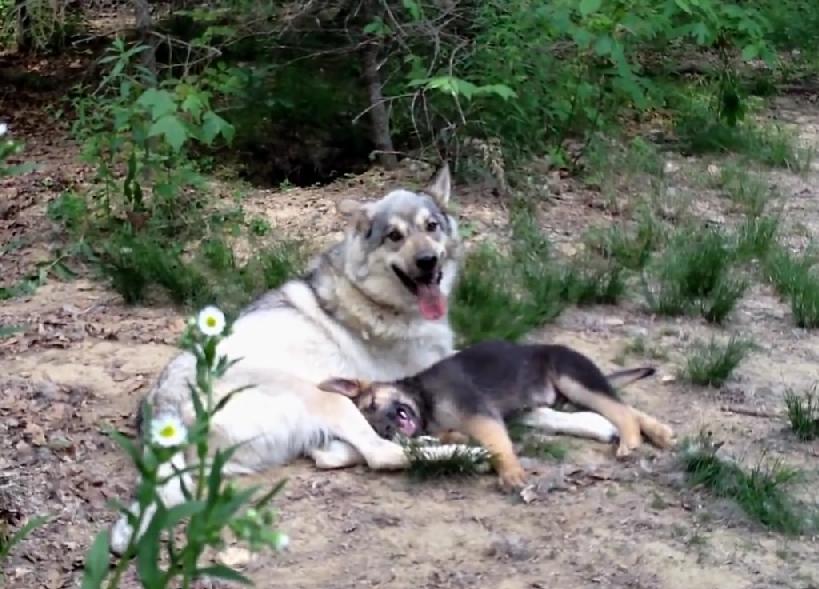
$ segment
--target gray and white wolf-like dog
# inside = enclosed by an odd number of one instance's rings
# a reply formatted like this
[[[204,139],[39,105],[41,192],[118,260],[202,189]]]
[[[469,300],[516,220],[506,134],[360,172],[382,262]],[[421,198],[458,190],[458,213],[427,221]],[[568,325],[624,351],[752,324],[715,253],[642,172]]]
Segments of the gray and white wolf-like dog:
[[[217,352],[237,361],[215,385],[216,399],[239,387],[250,386],[232,398],[212,420],[211,448],[225,447],[244,442],[225,470],[231,475],[258,472],[308,455],[319,468],[339,468],[364,462],[372,469],[403,469],[410,461],[403,447],[378,435],[349,398],[319,389],[317,384],[332,377],[390,382],[419,372],[453,352],[454,336],[447,318],[447,304],[457,273],[462,247],[455,219],[447,211],[451,193],[451,175],[445,165],[422,191],[395,189],[374,202],[343,201],[338,208],[349,219],[343,240],[313,259],[305,276],[290,281],[263,296],[243,310]],[[146,398],[155,418],[173,415],[189,426],[195,417],[188,384],[195,380],[195,359],[189,352],[182,352],[169,363]],[[592,412],[566,413],[541,408],[529,423],[550,431],[609,441],[618,433],[610,421]],[[134,532],[123,514],[111,530],[111,551],[122,554]],[[185,500],[179,477],[173,477],[158,493],[167,508]],[[184,469],[189,458],[179,453],[159,472],[164,478]],[[428,448],[431,455],[442,456],[465,447],[452,445]],[[149,521],[150,512],[143,520],[143,532]]]

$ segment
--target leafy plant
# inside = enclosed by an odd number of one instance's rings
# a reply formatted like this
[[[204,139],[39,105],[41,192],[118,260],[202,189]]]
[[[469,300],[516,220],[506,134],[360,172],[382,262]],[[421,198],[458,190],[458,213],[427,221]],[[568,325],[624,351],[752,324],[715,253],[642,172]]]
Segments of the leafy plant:
[[[207,307],[192,321],[183,338],[183,347],[195,355],[197,371],[196,383],[189,386],[195,414],[193,426],[188,430],[176,417],[145,415],[151,437],[141,449],[116,431],[110,434],[126,452],[141,475],[136,508],[120,507],[134,530],[141,530],[152,505],[155,509],[142,535],[133,537],[113,571],[109,570],[109,531],[97,535],[86,557],[82,589],[117,588],[128,565],[134,560],[141,585],[147,589],[162,589],[173,586],[189,588],[194,580],[206,577],[229,580],[251,585],[250,580],[231,567],[221,564],[206,566],[201,562],[206,547],[224,549],[227,529],[255,551],[265,548],[281,549],[287,545],[287,536],[272,528],[276,514],[269,504],[284,485],[284,480],[259,498],[259,487],[239,489],[225,479],[225,468],[240,445],[210,451],[208,438],[213,418],[236,395],[245,389],[233,390],[221,399],[214,398],[213,385],[236,361],[217,354],[217,346],[227,327],[222,312],[213,307]],[[179,505],[165,507],[158,493],[158,486],[177,479],[186,499]],[[196,456],[196,463],[188,469],[163,476],[163,467],[179,451]],[[162,536],[167,541],[167,565],[163,566],[160,557]],[[181,544],[175,534],[181,526],[183,538]]]

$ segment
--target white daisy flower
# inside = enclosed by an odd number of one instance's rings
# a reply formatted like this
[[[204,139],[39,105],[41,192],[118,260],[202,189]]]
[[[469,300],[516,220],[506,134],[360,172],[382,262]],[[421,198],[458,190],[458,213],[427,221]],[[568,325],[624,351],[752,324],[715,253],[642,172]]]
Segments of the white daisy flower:
[[[221,310],[214,306],[208,306],[200,311],[197,321],[199,329],[205,336],[218,336],[224,331],[225,325],[225,316]]]
[[[173,447],[183,445],[187,439],[187,429],[177,417],[173,416],[168,416],[151,420],[151,440],[155,445],[163,447]]]
[[[4,136],[8,131],[8,125],[5,123],[0,123],[0,137]]]

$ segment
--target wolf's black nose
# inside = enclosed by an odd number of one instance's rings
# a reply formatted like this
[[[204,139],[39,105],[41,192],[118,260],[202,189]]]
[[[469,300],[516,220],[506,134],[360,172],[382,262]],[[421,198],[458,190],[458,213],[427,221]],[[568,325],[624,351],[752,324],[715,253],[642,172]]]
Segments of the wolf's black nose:
[[[430,272],[434,270],[436,266],[437,262],[437,256],[433,254],[422,254],[416,257],[415,262],[418,269],[423,272]]]

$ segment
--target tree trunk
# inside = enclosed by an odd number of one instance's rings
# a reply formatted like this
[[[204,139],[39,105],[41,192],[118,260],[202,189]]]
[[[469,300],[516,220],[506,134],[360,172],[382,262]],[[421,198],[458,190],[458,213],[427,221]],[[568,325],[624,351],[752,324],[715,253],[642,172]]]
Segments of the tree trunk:
[[[153,33],[153,24],[148,0],[133,0],[135,16],[135,26],[142,43],[148,48],[141,55],[143,65],[156,79],[157,71],[156,53],[158,44],[156,36]]]
[[[32,25],[27,0],[15,0],[16,26],[16,41],[17,51],[22,52],[27,52],[33,49],[34,44],[32,30]]]
[[[369,100],[369,113],[371,125],[371,138],[378,152],[378,160],[382,166],[388,169],[394,168],[397,164],[397,159],[392,141],[389,123],[389,115],[382,91],[382,84],[378,66],[378,43],[372,42],[365,45],[362,55],[363,73],[367,88]]]

